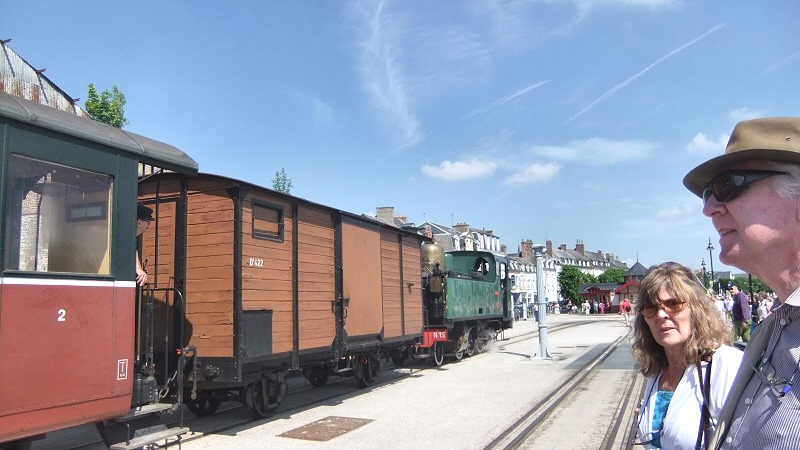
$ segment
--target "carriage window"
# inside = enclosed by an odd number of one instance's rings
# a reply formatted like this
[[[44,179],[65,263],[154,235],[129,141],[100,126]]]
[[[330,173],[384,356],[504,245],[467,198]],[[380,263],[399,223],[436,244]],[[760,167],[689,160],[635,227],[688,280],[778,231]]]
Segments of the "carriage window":
[[[253,202],[252,207],[253,226],[252,233],[253,237],[260,239],[283,240],[284,222],[283,209],[279,207]]]
[[[11,155],[9,159],[6,187],[4,245],[4,269],[37,272],[58,272],[92,274],[110,274],[111,207],[113,180],[111,176],[94,173],[49,162]]]

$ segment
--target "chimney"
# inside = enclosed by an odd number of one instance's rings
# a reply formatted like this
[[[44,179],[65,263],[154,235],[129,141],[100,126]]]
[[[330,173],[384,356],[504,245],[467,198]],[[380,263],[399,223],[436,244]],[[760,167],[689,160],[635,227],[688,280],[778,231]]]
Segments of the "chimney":
[[[521,243],[521,252],[520,257],[523,259],[529,260],[532,256],[532,247],[533,243],[532,240],[527,239],[529,240],[523,240]]]
[[[552,240],[549,240],[549,238],[546,242],[546,252],[548,256],[549,257],[553,258],[553,245]]]
[[[583,240],[579,239],[576,244],[575,250],[581,254],[582,255],[586,254],[585,253],[585,249]]]
[[[430,225],[426,225],[425,228],[425,236],[432,239],[433,237],[432,228]]]
[[[468,231],[470,226],[466,223],[459,223],[455,225],[454,224],[453,229],[456,231],[460,233],[464,233]]]
[[[400,221],[404,224],[408,223],[408,219],[407,215],[403,214],[398,214],[396,217],[396,219]]]
[[[503,244],[500,246],[500,250],[503,255],[508,256],[508,250],[506,245],[504,244]]]
[[[562,244],[559,246],[559,250],[566,251],[567,249],[567,248],[566,244]]]
[[[377,218],[388,222],[389,223],[393,223],[394,217],[394,209],[393,205],[388,207],[377,207],[376,212]]]

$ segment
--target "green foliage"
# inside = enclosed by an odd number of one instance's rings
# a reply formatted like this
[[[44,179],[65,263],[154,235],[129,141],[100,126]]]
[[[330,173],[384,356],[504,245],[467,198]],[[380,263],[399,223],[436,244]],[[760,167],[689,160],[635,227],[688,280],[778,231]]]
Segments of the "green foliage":
[[[623,283],[626,272],[623,268],[610,268],[604,272],[597,278],[598,282],[603,283]]]
[[[94,120],[111,125],[117,128],[121,128],[129,123],[124,115],[124,108],[126,101],[124,94],[114,85],[112,93],[105,89],[99,96],[94,83],[89,85],[89,91],[88,98],[85,103],[86,110]]]
[[[723,290],[727,290],[729,286],[735,283],[739,286],[740,290],[744,292],[749,296],[751,291],[750,286],[750,279],[745,275],[744,277],[737,277],[733,280],[721,280],[721,284],[723,285]],[[755,297],[759,292],[763,291],[768,293],[772,291],[763,281],[754,276],[752,278],[752,292]]]
[[[292,183],[290,177],[289,179],[283,167],[275,173],[275,178],[273,178],[272,183],[273,190],[284,193],[289,194],[292,187]]]
[[[558,284],[562,298],[564,298],[576,305],[579,304],[578,299],[579,298],[578,291],[582,276],[585,276],[576,266],[566,265],[562,269],[558,276]]]

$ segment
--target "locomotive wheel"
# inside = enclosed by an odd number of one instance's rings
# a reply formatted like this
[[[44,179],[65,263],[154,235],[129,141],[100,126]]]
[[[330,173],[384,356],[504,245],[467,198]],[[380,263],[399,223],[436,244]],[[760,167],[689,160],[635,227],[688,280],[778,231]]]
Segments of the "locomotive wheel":
[[[191,412],[198,416],[205,416],[210,415],[216,412],[220,406],[222,401],[220,399],[198,398],[193,400],[188,392],[184,397],[184,403]]]
[[[483,352],[486,346],[487,342],[482,339],[479,338],[475,340],[475,354],[479,354]]]
[[[245,386],[243,395],[244,399],[244,404],[253,419],[264,419],[269,417],[274,414],[277,407],[269,407],[269,381],[263,378]]]
[[[467,345],[466,353],[469,357],[473,356],[476,352],[475,345],[475,340],[470,337],[469,341]]]
[[[368,387],[373,385],[379,373],[380,367],[379,361],[372,358],[367,355],[359,355],[354,365],[354,374],[360,387]]]
[[[329,379],[329,375],[325,367],[321,365],[309,367],[303,369],[303,374],[306,379],[315,387],[321,387],[325,385]]]
[[[459,350],[461,351],[457,351],[454,353],[454,357],[459,361],[463,359],[465,353],[464,350]]]
[[[431,360],[432,364],[438,367],[442,365],[444,360],[444,347],[442,342],[435,342],[433,346],[430,351],[432,356]]]

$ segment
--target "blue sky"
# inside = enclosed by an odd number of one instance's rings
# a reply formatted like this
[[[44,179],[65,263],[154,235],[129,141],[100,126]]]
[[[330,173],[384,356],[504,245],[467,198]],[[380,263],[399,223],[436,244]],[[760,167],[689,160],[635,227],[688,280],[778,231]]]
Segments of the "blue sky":
[[[800,114],[800,4],[793,0],[756,2],[687,0],[378,1],[136,1],[61,1],[15,2],[0,0],[0,36],[21,56],[83,104],[89,82],[108,90],[116,84],[127,97],[128,130],[177,146],[196,158],[202,170],[267,186],[282,167],[292,179],[294,195],[356,213],[374,213],[377,206],[393,206],[413,222],[460,223],[492,230],[513,253],[523,239],[573,246],[582,238],[588,250],[614,253],[630,265],[638,259],[647,266],[671,259],[699,269],[702,257],[708,265],[707,239],[717,247],[717,233],[701,212],[701,202],[682,187],[681,178],[697,164],[721,152],[735,123],[745,118]],[[714,270],[725,270],[714,251]]]

